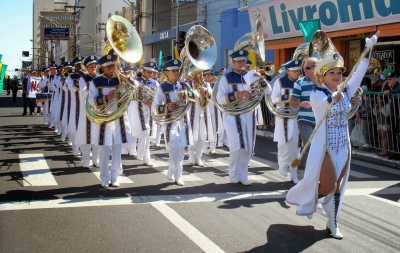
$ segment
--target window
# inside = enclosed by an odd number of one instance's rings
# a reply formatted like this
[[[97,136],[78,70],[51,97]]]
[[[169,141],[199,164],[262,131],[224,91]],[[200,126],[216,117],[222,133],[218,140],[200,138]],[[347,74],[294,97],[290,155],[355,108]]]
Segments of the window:
[[[101,15],[101,3],[99,6],[99,15]]]
[[[98,7],[96,7],[96,16],[98,16]]]

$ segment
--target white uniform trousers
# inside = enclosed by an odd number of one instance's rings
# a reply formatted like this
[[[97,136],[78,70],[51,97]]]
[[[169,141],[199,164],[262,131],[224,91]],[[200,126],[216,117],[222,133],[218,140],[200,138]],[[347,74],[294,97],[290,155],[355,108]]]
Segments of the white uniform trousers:
[[[204,145],[204,141],[198,140],[199,141],[195,141],[194,145],[190,145],[189,148],[189,156],[195,158],[196,162],[201,159],[203,152]]]
[[[291,164],[293,160],[297,159],[300,151],[300,149],[298,146],[298,139],[297,137],[293,137],[289,141],[280,144],[278,141],[278,162],[279,170],[281,174],[285,174],[289,171],[291,175],[291,179],[297,178],[297,167],[295,168],[291,168],[290,164]]]
[[[137,137],[132,136],[133,141],[129,143],[126,143],[122,144],[122,154],[137,155]]]
[[[143,160],[143,162],[147,164],[150,163],[150,149],[149,151],[150,146],[151,138],[149,135],[149,131],[144,131],[142,135],[139,138],[137,149],[137,158],[140,160],[144,159]]]
[[[155,144],[158,145],[160,145],[161,137],[161,136],[163,133],[165,138],[165,125],[158,125],[157,128],[156,136],[155,140]]]
[[[123,171],[122,167],[121,154],[121,144],[116,144],[118,145],[107,146],[103,145],[99,145],[100,171],[100,177],[102,182],[112,181],[110,182],[113,183],[117,181],[119,175],[121,175]],[[112,162],[111,167],[109,167],[109,163],[110,155],[112,152]]]
[[[90,144],[85,144],[81,146],[80,147],[82,154],[82,158],[84,167],[88,167],[90,162],[90,153],[92,149],[92,161],[93,165],[99,165],[99,151],[98,146]]]
[[[252,153],[251,152],[244,149],[240,149],[238,150],[230,153],[229,157],[230,161],[229,166],[229,174],[230,178],[234,178],[239,180],[246,181],[248,180],[248,165],[250,161]]]
[[[79,149],[80,147],[76,145],[75,144],[76,132],[68,132],[69,143],[71,143],[73,152],[73,155],[78,155]]]
[[[182,177],[183,163],[185,152],[185,147],[181,145],[181,142],[179,138],[174,139],[176,140],[170,141],[170,143],[172,147],[169,148],[169,156],[170,162],[168,171],[169,170],[174,176],[176,181],[177,180]]]

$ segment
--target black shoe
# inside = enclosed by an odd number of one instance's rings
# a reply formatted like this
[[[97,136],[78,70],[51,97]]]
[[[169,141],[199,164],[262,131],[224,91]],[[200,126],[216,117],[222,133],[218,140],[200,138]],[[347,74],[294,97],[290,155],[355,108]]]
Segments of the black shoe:
[[[32,116],[35,114],[31,113],[29,114]]]
[[[388,158],[390,160],[398,160],[398,158],[394,155],[389,155]]]
[[[25,111],[22,115],[22,116],[26,115],[26,113]]]

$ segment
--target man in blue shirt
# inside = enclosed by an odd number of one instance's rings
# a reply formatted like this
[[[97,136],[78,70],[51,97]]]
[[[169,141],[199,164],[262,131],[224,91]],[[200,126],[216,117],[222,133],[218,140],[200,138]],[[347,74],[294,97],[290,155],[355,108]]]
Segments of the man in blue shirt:
[[[310,96],[311,92],[315,89],[316,85],[315,70],[316,62],[318,61],[315,57],[306,58],[303,68],[305,76],[300,78],[295,82],[291,97],[290,104],[293,107],[299,108],[297,119],[298,127],[301,136],[302,146],[307,142],[315,127],[315,121],[314,114],[311,107],[310,100]],[[298,179],[301,180],[304,174],[309,149],[308,148],[303,156],[298,167]]]

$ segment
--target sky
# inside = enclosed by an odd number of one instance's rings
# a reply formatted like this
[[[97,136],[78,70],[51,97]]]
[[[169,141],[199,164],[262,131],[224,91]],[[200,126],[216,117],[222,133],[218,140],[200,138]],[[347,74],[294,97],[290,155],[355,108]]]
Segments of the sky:
[[[0,52],[3,56],[1,62],[6,65],[8,65],[6,73],[12,77],[15,73],[14,69],[23,67],[21,61],[30,61],[32,57],[22,57],[22,51],[29,51],[31,55],[33,52],[33,43],[29,40],[33,39],[33,29],[32,25],[33,19],[33,0],[0,0],[0,15],[1,19],[0,26]]]

